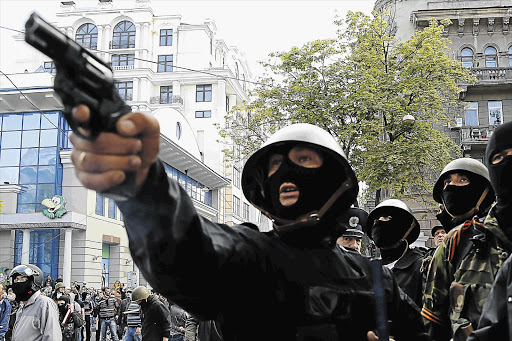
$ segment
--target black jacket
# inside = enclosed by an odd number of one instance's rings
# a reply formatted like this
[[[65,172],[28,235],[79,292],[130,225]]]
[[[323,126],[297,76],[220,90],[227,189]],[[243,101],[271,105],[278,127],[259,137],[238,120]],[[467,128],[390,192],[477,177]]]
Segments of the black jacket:
[[[393,273],[399,286],[420,308],[423,304],[422,300],[425,283],[424,277],[420,270],[423,260],[425,256],[426,250],[418,248],[410,248],[404,256],[396,262],[392,270]]]
[[[169,310],[164,305],[164,304],[157,299],[156,300],[152,294],[147,298],[147,303],[141,303],[142,335],[142,341],[161,341],[165,337],[170,338],[170,334],[171,328],[169,320]]]
[[[503,264],[497,274],[491,290],[484,305],[482,313],[478,325],[478,329],[471,334],[467,341],[493,341],[497,340],[504,341],[508,340],[512,341],[512,257],[509,257]]]
[[[145,277],[155,290],[190,313],[204,320],[218,320],[225,340],[302,340],[315,338],[323,340],[366,340],[367,331],[375,329],[374,299],[370,261],[356,252],[344,251],[333,242],[327,246],[296,247],[288,244],[274,234],[265,234],[243,225],[231,227],[214,223],[198,215],[189,197],[177,182],[168,179],[161,163],[157,162],[151,169],[147,181],[134,199],[117,203],[124,215],[132,256]],[[418,307],[400,291],[389,270],[384,269],[384,285],[386,290],[388,314],[391,324],[391,334],[398,340],[423,340],[423,325]]]

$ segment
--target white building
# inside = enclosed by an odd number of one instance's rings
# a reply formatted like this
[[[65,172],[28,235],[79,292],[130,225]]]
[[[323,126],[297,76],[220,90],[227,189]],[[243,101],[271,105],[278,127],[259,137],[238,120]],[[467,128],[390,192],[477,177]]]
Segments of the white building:
[[[211,220],[231,225],[244,221],[263,222],[263,229],[270,229],[270,223],[244,199],[240,186],[241,165],[231,166],[224,161],[223,148],[233,148],[220,139],[216,125],[223,126],[226,112],[247,98],[246,81],[252,77],[242,52],[217,38],[214,20],[206,19],[203,23],[191,25],[182,22],[179,14],[155,15],[148,0],[134,0],[131,8],[118,8],[115,1],[102,0],[93,8],[80,8],[72,1],[63,1],[54,25],[104,60],[112,63],[119,93],[133,109],[155,115],[161,126],[161,145],[160,158],[167,164],[169,176],[174,178],[187,190],[200,214]],[[30,262],[39,265],[47,275],[63,275],[65,283],[85,280],[93,287],[102,286],[102,276],[109,286],[117,280],[126,283],[128,272],[137,271],[130,257],[122,219],[114,202],[82,187],[76,178],[70,158],[69,142],[64,133],[70,130],[62,115],[62,104],[52,90],[55,67],[51,60],[24,42],[24,35],[14,36],[17,42],[17,59],[6,77],[0,78],[0,181],[0,200],[5,200],[0,220],[0,267],[11,268],[17,264]],[[43,213],[42,200],[60,194],[66,202],[67,214],[51,219]]]

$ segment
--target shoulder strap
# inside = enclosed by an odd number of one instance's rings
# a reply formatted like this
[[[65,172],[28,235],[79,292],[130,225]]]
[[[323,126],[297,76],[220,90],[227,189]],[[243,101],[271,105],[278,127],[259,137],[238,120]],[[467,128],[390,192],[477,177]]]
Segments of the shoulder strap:
[[[466,256],[471,251],[473,247],[473,243],[469,241],[467,234],[471,232],[471,231],[475,222],[473,218],[473,220],[464,222],[460,227],[449,232],[446,241],[447,245],[446,249],[448,254],[447,255],[447,260],[451,263],[457,268]]]

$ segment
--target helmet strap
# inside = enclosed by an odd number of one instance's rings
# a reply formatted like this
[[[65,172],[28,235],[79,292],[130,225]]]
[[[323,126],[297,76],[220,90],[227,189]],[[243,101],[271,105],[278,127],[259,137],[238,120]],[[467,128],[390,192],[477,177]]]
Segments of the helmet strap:
[[[473,216],[479,212],[480,206],[485,199],[487,195],[489,192],[489,187],[486,187],[484,191],[482,193],[479,199],[476,204],[472,209],[467,212],[463,214],[458,216],[451,214],[448,210],[443,198],[442,197],[441,198],[445,211],[454,219],[468,218]]]
[[[295,220],[291,220],[281,219],[272,215],[265,211],[261,211],[273,221],[274,228],[279,232],[279,230],[284,230],[288,231],[308,226],[312,226],[318,224],[325,214],[334,203],[347,191],[353,186],[351,179],[350,178],[345,180],[335,192],[331,196],[327,202],[317,211],[313,211],[305,215],[299,217]]]

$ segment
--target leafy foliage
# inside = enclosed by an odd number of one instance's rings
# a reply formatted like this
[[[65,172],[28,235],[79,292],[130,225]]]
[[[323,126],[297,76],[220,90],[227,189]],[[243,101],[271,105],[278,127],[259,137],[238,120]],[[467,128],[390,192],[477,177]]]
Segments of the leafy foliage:
[[[459,156],[461,150],[439,129],[448,124],[454,113],[462,112],[462,105],[458,100],[459,88],[457,84],[475,82],[474,76],[457,61],[450,59],[446,54],[449,40],[443,37],[444,24],[432,20],[429,27],[417,32],[405,42],[399,42],[393,37],[383,14],[375,13],[370,17],[363,14],[350,12],[344,20],[337,20],[339,38],[332,40],[317,40],[286,52],[271,53],[269,62],[262,63],[269,73],[259,81],[263,84],[254,90],[254,99],[235,108],[225,119],[229,124],[219,132],[242,149],[242,155],[250,155],[273,133],[283,126],[300,122],[315,124],[329,131],[339,142],[361,181],[366,182],[370,190],[389,189],[397,196],[406,195],[413,189],[417,192],[430,192],[432,176],[455,156]],[[403,117],[408,114],[417,119],[413,125],[403,122]]]

